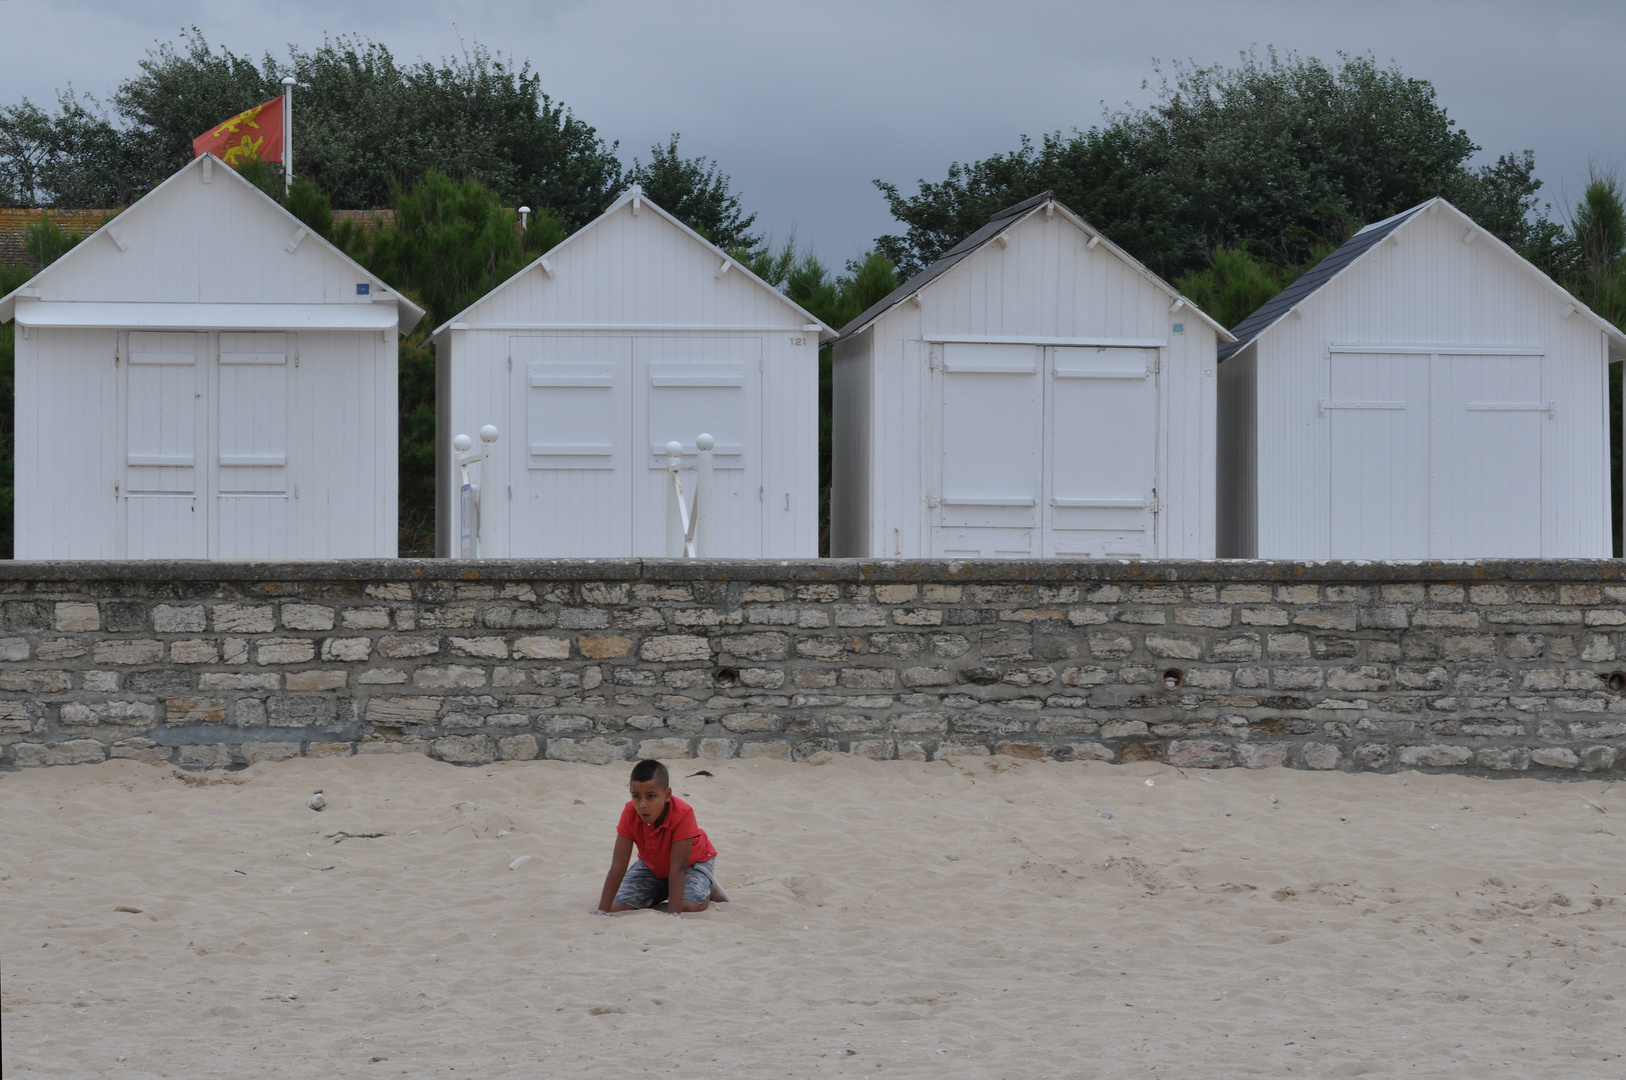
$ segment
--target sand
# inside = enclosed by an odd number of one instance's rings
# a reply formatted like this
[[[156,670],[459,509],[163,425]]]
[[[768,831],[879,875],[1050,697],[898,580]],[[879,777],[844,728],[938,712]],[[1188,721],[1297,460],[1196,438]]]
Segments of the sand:
[[[1626,786],[1433,776],[1222,771],[965,758],[928,764],[834,758],[820,765],[765,761],[675,762],[676,783],[721,851],[718,874],[735,901],[698,915],[591,917],[612,845],[627,769],[536,761],[470,768],[400,757],[269,762],[238,773],[191,773],[128,762],[22,771],[0,777],[0,966],[5,1076],[264,1077],[502,1076],[863,1077],[1626,1076]],[[321,814],[305,804],[318,787],[329,802]]]

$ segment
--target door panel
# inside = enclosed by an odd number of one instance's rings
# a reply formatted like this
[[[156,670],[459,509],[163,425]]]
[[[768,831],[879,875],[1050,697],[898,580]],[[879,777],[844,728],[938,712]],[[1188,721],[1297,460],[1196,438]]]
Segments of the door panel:
[[[203,451],[207,443],[205,422],[206,368],[199,357],[207,348],[207,334],[130,332],[127,337],[123,384],[125,551],[126,558],[208,558],[207,513],[199,501],[207,496]]]
[[[1433,480],[1431,556],[1438,558],[1539,558],[1542,554],[1542,442],[1550,410],[1542,388],[1542,359],[1538,356],[1449,356],[1434,358],[1431,459]]]
[[[1039,350],[1037,346],[951,343],[943,346],[939,404],[937,512],[932,530],[932,554],[947,557],[1031,557],[1039,554],[1042,441],[1044,414]]]
[[[704,432],[714,436],[715,518],[714,556],[747,557],[760,553],[763,505],[761,486],[761,387],[762,339],[756,336],[688,334],[640,338],[635,345],[635,428],[640,434],[633,451],[641,463],[635,470],[632,512],[635,555],[654,557],[665,555],[667,443],[675,441],[682,445],[686,472],[696,463],[695,439]],[[692,472],[684,477],[685,495],[692,500]]]
[[[509,441],[504,459],[515,493],[508,505],[508,552],[514,557],[615,557],[632,555],[633,448],[630,433],[632,338],[588,334],[517,336],[510,340],[513,415],[509,427],[522,436]]]
[[[1156,381],[1152,368],[1153,350],[1071,347],[1048,349],[1050,368],[1046,458],[1047,524],[1044,555],[1051,556],[1096,557],[1144,557],[1155,553],[1152,503],[1156,462]]]
[[[1330,557],[1359,559],[1418,559],[1430,556],[1429,411],[1430,361],[1428,355],[1368,353],[1336,353],[1331,356],[1330,395],[1319,405],[1329,429]]]
[[[212,555],[221,558],[276,558],[288,555],[289,504],[288,409],[291,373],[291,335],[276,333],[221,333],[217,366],[217,421],[215,433],[218,467],[215,505],[218,511]],[[343,467],[343,463],[331,462],[328,467]]]

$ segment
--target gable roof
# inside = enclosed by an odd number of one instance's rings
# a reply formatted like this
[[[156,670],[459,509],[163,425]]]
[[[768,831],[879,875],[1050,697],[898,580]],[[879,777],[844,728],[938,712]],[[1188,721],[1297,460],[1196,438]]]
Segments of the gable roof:
[[[634,184],[597,217],[537,258],[462,311],[453,316],[433,331],[431,336],[437,338],[445,331],[537,269],[544,268],[544,261],[562,252],[628,204],[637,201],[636,209],[651,209],[660,217],[728,264],[731,271],[739,272],[792,310],[810,328],[817,325],[822,343],[835,337],[835,331],[730,256],[645,195],[640,185]]]
[[[839,336],[844,337],[861,332],[888,310],[921,291],[970,255],[1022,220],[1050,205],[1083,231],[1100,239],[1100,244],[1157,287],[1176,298],[1214,329],[1222,342],[1231,341],[1231,333],[1206,313],[1055,198],[1053,191],[1048,190],[1000,211],[989,218],[988,222],[948,250],[941,257],[864,311],[842,328]]]
[[[1516,260],[1524,268],[1594,321],[1612,337],[1613,350],[1626,355],[1626,335],[1588,308],[1550,277],[1445,199],[1437,197],[1383,220],[1368,225],[1233,328],[1234,342],[1219,348],[1219,361],[1224,361],[1262,337],[1291,312],[1388,238],[1423,213],[1443,209],[1450,211],[1480,233],[1485,240]]]
[[[152,202],[189,172],[206,168],[226,175],[218,181],[224,184],[236,183],[267,205],[293,228],[305,231],[306,226],[285,208],[211,153],[195,158],[113,219],[107,222],[11,293],[0,298],[0,324],[16,317],[18,301],[31,302],[37,294],[36,283],[75,261],[93,258],[105,253],[91,244],[94,239],[139,215],[150,211]],[[202,303],[182,305],[123,304],[104,302],[92,305],[76,301],[52,301],[52,308],[83,307],[87,312],[93,307],[115,321],[107,325],[123,325],[116,313],[107,310],[123,307],[147,309],[147,316],[157,307],[191,308],[192,315],[207,321],[190,325],[213,326],[207,309],[239,309],[223,324],[248,326],[242,320],[290,329],[312,324],[310,318],[319,308],[364,307],[356,304],[218,304]],[[318,245],[353,269],[370,285],[375,304],[385,297],[391,300],[396,310],[395,324],[402,335],[409,333],[425,315],[425,311],[324,238],[307,231],[304,240]],[[371,329],[378,319],[359,318],[357,313],[346,313],[343,325],[364,323]],[[297,313],[274,311],[279,308],[302,309]],[[250,309],[266,309],[256,315]]]

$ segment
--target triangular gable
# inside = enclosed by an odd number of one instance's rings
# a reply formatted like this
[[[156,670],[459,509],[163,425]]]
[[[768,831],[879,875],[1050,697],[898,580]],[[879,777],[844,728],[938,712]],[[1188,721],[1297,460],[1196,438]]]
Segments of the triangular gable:
[[[1117,257],[1156,287],[1184,305],[1214,329],[1222,343],[1232,340],[1231,333],[1191,301],[1055,198],[1053,192],[1046,191],[994,214],[987,223],[947,251],[937,260],[849,322],[839,333],[844,337],[859,333],[887,311],[920,292],[959,263],[1023,220],[1050,206],[1087,235],[1098,240],[1098,245]]]
[[[312,232],[282,206],[213,155],[204,155],[196,158],[11,293],[0,299],[0,324],[15,318],[18,299],[30,299],[38,296],[40,283],[91,260],[117,257],[98,245],[97,240],[124,248],[123,231],[165,202],[171,187],[196,171],[211,169],[210,184],[236,184],[285,220],[290,235],[299,235],[299,244],[315,244],[327,255],[338,260],[355,273],[357,280],[367,283],[373,298],[388,297],[397,310],[396,324],[400,333],[405,336],[423,318],[424,311],[328,241]],[[207,304],[202,306],[247,307],[241,304],[222,305]],[[52,304],[71,304],[79,301],[59,301]],[[294,306],[275,303],[267,307]]]
[[[1588,317],[1610,336],[1612,352],[1619,358],[1626,358],[1626,335],[1577,299],[1549,276],[1444,198],[1436,197],[1384,220],[1368,225],[1236,326],[1234,342],[1219,349],[1219,358],[1222,362],[1264,336],[1291,313],[1393,235],[1424,214],[1444,210],[1455,215],[1501,253],[1515,260],[1520,267],[1537,278],[1578,312]]]
[[[685,235],[708,250],[720,261],[719,266],[727,264],[730,272],[738,272],[790,309],[804,324],[818,327],[821,343],[833,339],[836,335],[834,330],[700,235],[676,217],[649,199],[638,185],[633,185],[601,214],[465,309],[434,330],[432,336],[436,338],[455,324],[466,322],[468,316],[536,270],[552,275],[552,260],[630,203],[635,203],[634,210],[650,209]]]

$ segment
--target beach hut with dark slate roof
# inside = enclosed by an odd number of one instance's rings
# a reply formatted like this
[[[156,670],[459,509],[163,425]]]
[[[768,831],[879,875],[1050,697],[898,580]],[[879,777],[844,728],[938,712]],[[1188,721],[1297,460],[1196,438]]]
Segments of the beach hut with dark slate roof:
[[[1219,348],[1219,556],[1297,559],[1409,559],[1607,557],[1612,553],[1607,366],[1626,357],[1626,336],[1450,203],[1437,198],[1364,229],[1234,329],[1236,340]]]
[[[1216,349],[1232,338],[1226,330],[1046,192],[1007,209],[844,328],[834,348],[832,555],[868,557],[943,557],[1202,558],[1214,556]]]

